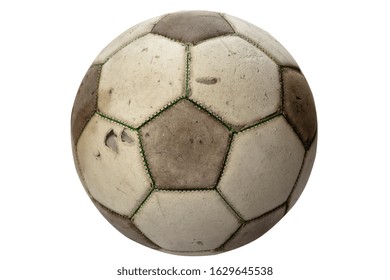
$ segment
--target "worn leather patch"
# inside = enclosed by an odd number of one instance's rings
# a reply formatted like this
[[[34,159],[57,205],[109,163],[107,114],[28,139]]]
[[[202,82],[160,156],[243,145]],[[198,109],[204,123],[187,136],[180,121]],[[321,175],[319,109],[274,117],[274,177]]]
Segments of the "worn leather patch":
[[[305,147],[308,148],[312,142],[315,136],[317,128],[317,119],[315,105],[311,90],[303,74],[294,69],[286,68],[282,72],[284,95],[284,110],[291,124],[298,134]]]
[[[140,130],[146,158],[156,183],[159,188],[167,188],[171,189],[184,188],[188,189],[195,188],[212,188],[216,182],[220,172],[221,172],[224,159],[227,152],[229,140],[229,130],[218,121],[207,113],[197,107],[189,101],[183,100],[171,107],[153,120]]]

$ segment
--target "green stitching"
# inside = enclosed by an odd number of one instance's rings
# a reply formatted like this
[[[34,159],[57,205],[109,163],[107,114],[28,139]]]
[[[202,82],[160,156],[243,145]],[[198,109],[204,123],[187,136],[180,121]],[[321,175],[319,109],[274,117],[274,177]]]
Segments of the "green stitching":
[[[185,83],[186,81],[185,88],[185,96],[188,97],[190,96],[190,85],[189,87],[190,79],[190,66],[191,58],[190,45],[187,44],[186,47],[186,66]]]
[[[167,110],[172,107],[180,101],[186,98],[184,96],[180,96],[180,97],[170,102],[161,109],[154,114],[150,117],[143,123],[138,127],[138,129],[142,129],[142,127],[143,127],[156,118],[161,114]]]
[[[284,207],[288,208],[287,207],[287,203],[285,202],[281,204],[263,214],[259,216],[254,218],[247,221],[244,221],[238,229],[216,250],[224,251],[227,244],[236,236],[237,236],[238,232],[242,229],[248,224],[257,220],[261,219],[266,216],[269,215],[275,211],[276,211]]]
[[[280,90],[281,106],[281,110],[283,113],[285,106],[285,94],[284,83],[283,74],[284,68],[279,66],[278,65],[279,82],[280,86]]]
[[[138,129],[133,127],[130,125],[118,119],[116,119],[105,114],[99,111],[96,111],[96,114],[103,119],[105,119],[107,121],[117,124],[121,126],[129,129],[134,131],[138,131]]]
[[[131,221],[134,223],[135,216],[139,213],[140,209],[144,206],[150,197],[151,195],[154,191],[155,189],[153,184],[151,189],[144,199],[135,210],[133,214],[130,217]],[[138,228],[135,224],[134,225]]]
[[[226,153],[224,158],[220,172],[214,187],[216,189],[224,173],[225,168],[229,157],[232,144],[234,136],[234,135],[238,134],[236,132],[232,132],[229,136],[229,141],[227,147]]]
[[[276,118],[282,115],[282,112],[281,114],[280,109],[261,119],[257,122],[247,127],[245,127],[237,133],[241,133],[251,129],[255,128]]]
[[[139,150],[141,154],[142,160],[143,158],[143,163],[148,175],[152,182],[152,189],[156,188],[155,187],[155,182],[151,172],[151,170],[147,161],[144,148],[143,145],[142,137],[140,133],[138,131],[137,136],[138,134],[139,144]]]
[[[159,192],[194,192],[207,191],[205,192],[213,191],[214,187],[208,188],[207,187],[203,188],[196,188],[198,187],[192,188],[188,188],[188,189],[183,187],[179,188],[181,187],[175,188],[177,187],[170,189],[172,188],[157,186],[156,184],[155,190]]]
[[[234,209],[224,196],[223,196],[221,191],[217,188],[216,187],[216,191],[220,196],[226,204],[236,217],[239,222],[241,223],[245,222],[245,220],[238,211],[235,210],[237,209]]]
[[[202,110],[215,119],[230,131],[232,132],[236,131],[233,128],[220,117],[210,111],[209,111],[201,104],[194,100],[190,98],[185,98],[193,104],[198,108]]]

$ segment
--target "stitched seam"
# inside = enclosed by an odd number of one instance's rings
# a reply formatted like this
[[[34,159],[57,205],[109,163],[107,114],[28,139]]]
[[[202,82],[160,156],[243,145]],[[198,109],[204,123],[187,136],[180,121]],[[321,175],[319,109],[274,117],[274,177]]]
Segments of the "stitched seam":
[[[291,121],[286,112],[283,111],[282,114],[286,121],[287,121],[289,125],[297,136],[303,146],[306,152],[307,148],[307,143],[304,142],[303,136],[301,136],[301,135],[298,131],[295,125],[293,125],[292,121]]]
[[[215,190],[206,188],[192,189],[162,189],[157,187],[155,188],[156,192],[160,192],[181,193],[198,192],[215,192],[213,191]]]
[[[228,201],[226,198],[218,188],[216,188],[216,191],[220,196],[237,219],[239,223],[243,223],[245,221],[241,214],[235,209],[233,207]]]
[[[218,248],[216,249],[222,251],[223,251],[225,246],[226,246],[226,244],[230,242],[238,233],[241,229],[245,227],[247,223],[245,222],[243,222],[238,228],[238,229],[234,231],[222,245]]]
[[[153,30],[158,23],[162,20],[170,15],[170,13],[168,13],[166,14],[161,16],[153,25],[153,26],[149,32],[152,33],[153,31]]]
[[[188,42],[184,42],[176,39],[169,36],[160,34],[161,33],[156,33],[152,31],[151,30],[150,34],[154,35],[167,39],[171,41],[185,46],[187,43]]]
[[[154,192],[155,188],[153,185],[151,189],[144,199],[140,204],[135,210],[133,214],[130,217],[130,218],[133,222],[136,227],[138,228],[138,226],[134,223],[135,217],[146,203],[149,199],[152,193]]]
[[[98,110],[99,111],[98,105],[99,101],[99,92],[101,80],[103,67],[104,64],[102,63],[100,64],[98,65],[100,65],[99,72],[99,76],[97,84],[96,92],[95,109],[95,114]],[[91,117],[92,119],[92,116]]]
[[[226,242],[219,247],[218,250],[224,250],[224,248],[230,241],[234,239],[234,237],[238,235],[239,231],[244,228],[250,223],[263,218],[284,207],[288,208],[287,207],[287,203],[285,202],[281,204],[263,214],[259,216],[244,222],[243,223],[226,241]],[[260,235],[259,237],[261,237]],[[240,245],[239,247],[241,247]]]
[[[308,141],[307,147],[304,148],[308,151],[311,147],[313,144],[313,143],[318,136],[317,137],[318,129],[317,125],[316,124],[316,129],[314,135],[310,141],[309,143]]]
[[[263,118],[254,124],[251,125],[240,130],[238,133],[241,133],[258,127],[259,126],[271,121],[276,118],[282,115],[282,113],[278,110]]]
[[[303,75],[303,74],[300,68],[295,66],[287,65],[281,65],[280,67],[283,69],[281,70],[285,69],[289,69],[294,70]]]
[[[233,31],[233,32],[237,32],[236,31],[233,25],[225,16],[226,15],[222,13],[218,13],[226,22],[230,27]]]
[[[234,136],[235,136],[236,132],[232,132],[229,136],[229,140],[226,152],[225,151],[225,155],[220,171],[220,173],[215,184],[214,188],[216,189],[220,182],[222,177],[224,174],[225,167],[229,158],[231,148]]]
[[[279,82],[280,86],[280,90],[281,106],[281,111],[284,112],[285,106],[285,92],[284,83],[283,74],[284,68],[279,66],[278,65]]]
[[[227,199],[223,194],[221,189],[219,188],[218,187],[227,167],[228,161],[231,155],[235,138],[234,136],[238,133],[234,132],[233,131],[231,138],[226,156],[223,167],[222,168],[218,183],[217,182],[216,188],[215,188],[217,192],[228,206],[234,213],[238,219],[240,223],[242,223],[246,220],[242,217],[241,213],[233,207],[233,206]]]
[[[175,105],[180,101],[186,98],[183,96],[181,96],[171,101],[162,108],[159,110],[138,127],[138,129],[142,129],[143,127],[147,125],[156,118],[164,112],[169,109]]]
[[[286,201],[281,204],[264,213],[259,216],[246,221],[245,224],[247,224],[260,219],[264,218],[264,217],[269,215],[273,212],[287,206],[287,202]]]
[[[237,33],[234,32],[234,29],[232,32],[221,35],[215,36],[216,37],[207,38],[203,40],[197,42],[192,45],[196,46],[206,42],[216,39],[219,39],[229,37],[236,36]]]
[[[190,45],[186,45],[186,65],[185,84],[185,96],[187,99],[190,95],[191,88],[190,87],[190,66],[191,58]]]
[[[163,192],[190,192],[207,191],[212,191],[213,189],[213,187],[207,188],[208,187],[202,188],[198,187],[192,188],[188,188],[188,189],[184,187],[171,188],[162,186],[156,186],[155,189],[156,191]]]
[[[190,253],[188,254],[195,253],[205,253],[212,252],[216,251],[216,249],[204,250],[195,251],[197,250],[188,251],[184,251],[174,250],[165,249],[162,247],[160,247],[163,251],[170,252],[174,254],[176,253],[177,254]]]
[[[146,157],[145,151],[143,146],[143,142],[141,134],[138,131],[137,133],[139,141],[139,149],[143,162],[144,167],[152,183],[152,191],[155,187],[155,181],[152,175],[152,173]]]
[[[99,111],[97,111],[96,114],[101,118],[107,121],[117,124],[121,126],[129,129],[134,131],[138,131],[138,129],[130,125],[123,121],[107,115]]]
[[[219,116],[205,108],[205,106],[191,98],[185,98],[193,104],[198,108],[202,110],[215,119],[231,132],[232,132],[235,130]]]

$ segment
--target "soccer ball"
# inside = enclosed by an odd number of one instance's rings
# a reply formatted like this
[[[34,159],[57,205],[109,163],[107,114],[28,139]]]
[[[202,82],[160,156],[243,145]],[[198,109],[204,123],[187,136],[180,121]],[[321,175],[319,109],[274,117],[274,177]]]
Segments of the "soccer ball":
[[[185,11],[153,18],[131,28],[112,41],[97,57],[83,79],[75,100],[71,118],[72,145],[76,168],[87,193],[102,215],[119,231],[132,240],[161,251],[186,255],[204,255],[223,252],[240,247],[260,237],[278,222],[293,206],[305,187],[313,165],[316,151],[317,128],[316,111],[311,91],[306,80],[292,56],[272,37],[260,28],[230,15],[203,11]]]

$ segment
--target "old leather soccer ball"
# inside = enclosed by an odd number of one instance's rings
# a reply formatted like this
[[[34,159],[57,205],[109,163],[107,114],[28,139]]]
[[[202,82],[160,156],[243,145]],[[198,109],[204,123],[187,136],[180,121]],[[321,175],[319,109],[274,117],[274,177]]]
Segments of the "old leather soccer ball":
[[[264,234],[289,211],[303,191],[311,171],[316,151],[317,120],[313,96],[306,80],[295,60],[276,40],[263,30],[245,21],[229,15],[202,11],[187,11],[160,16],[134,26],[112,41],[97,57],[87,72],[81,84],[75,100],[71,118],[72,147],[77,170],[86,191],[101,214],[118,230],[129,238],[151,248],[176,254],[205,255],[227,251],[249,243]]]

